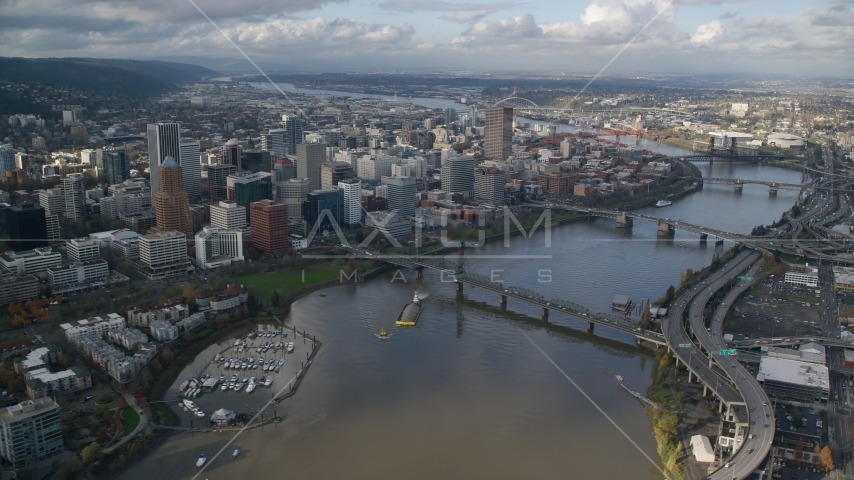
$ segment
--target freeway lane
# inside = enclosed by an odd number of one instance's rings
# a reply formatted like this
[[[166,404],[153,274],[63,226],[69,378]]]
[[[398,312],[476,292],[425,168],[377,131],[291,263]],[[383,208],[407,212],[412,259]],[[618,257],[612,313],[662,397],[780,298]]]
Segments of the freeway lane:
[[[732,387],[727,379],[720,376],[709,365],[709,359],[693,342],[682,321],[686,308],[690,301],[701,293],[706,291],[709,284],[724,278],[729,279],[732,271],[738,264],[746,259],[753,252],[744,252],[728,262],[726,267],[713,272],[710,277],[676,299],[672,304],[668,315],[664,320],[662,327],[667,342],[681,361],[711,389],[719,397],[726,403],[741,401],[741,395]]]
[[[710,296],[698,295],[692,302],[689,315],[691,326],[703,346],[710,352],[712,357],[727,374],[741,394],[748,409],[747,413],[749,422],[746,440],[730,460],[730,467],[718,470],[711,478],[745,478],[758,469],[769,455],[774,435],[773,411],[766,394],[761,386],[745,368],[733,356],[722,356],[714,354],[723,346],[723,324],[729,310],[740,295],[754,284],[755,280],[741,281],[729,291],[712,317],[710,331],[707,331],[703,317],[703,312]],[[743,261],[737,264],[729,278],[725,276],[708,286],[712,293],[722,288],[741,270],[749,268],[747,276],[754,277],[759,269],[758,261],[761,257],[759,253],[753,252]]]

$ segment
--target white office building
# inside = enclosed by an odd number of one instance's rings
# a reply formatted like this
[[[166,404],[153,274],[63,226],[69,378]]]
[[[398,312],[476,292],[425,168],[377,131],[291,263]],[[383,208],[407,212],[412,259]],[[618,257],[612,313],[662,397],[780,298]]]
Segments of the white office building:
[[[48,268],[57,266],[62,263],[62,256],[59,252],[55,252],[49,247],[41,247],[35,249],[17,252],[10,251],[0,255],[0,267],[12,274],[21,277],[29,274],[40,275],[44,275]]]
[[[100,258],[100,250],[98,245],[94,240],[87,238],[81,238],[77,239],[72,239],[66,244],[66,248],[68,259],[73,262],[87,262],[101,259]]]
[[[65,215],[65,206],[62,188],[51,188],[53,189],[40,190],[38,194],[39,198],[39,203],[45,210],[46,216],[51,215]]]
[[[61,412],[59,405],[49,396],[32,400],[27,400],[5,408],[0,409],[0,456],[14,468],[40,461],[57,454],[61,453],[64,449]]]
[[[235,202],[230,200],[224,200],[210,206],[210,210],[211,226],[223,229],[236,229],[240,230],[245,229],[247,225],[246,218],[246,211],[245,207],[239,205]]]
[[[87,212],[86,208],[84,178],[78,174],[71,174],[63,178],[60,181],[64,203],[64,214],[66,218],[73,220],[82,220],[86,218]]]
[[[378,181],[384,176],[388,176],[392,175],[392,165],[396,164],[399,160],[397,157],[385,155],[376,155],[372,156],[364,156],[358,160],[357,167],[357,177],[364,181],[374,180]]]
[[[361,223],[362,217],[361,192],[361,182],[356,180],[343,181],[338,183],[338,187],[343,191],[343,198],[344,202],[343,211],[343,223],[347,225],[357,225]]]
[[[84,290],[106,286],[109,282],[110,274],[107,261],[99,259],[85,262],[77,262],[49,268],[47,271],[49,285],[53,294],[65,294],[78,292]]]
[[[786,272],[784,278],[785,283],[802,286],[811,287],[818,287],[818,272]]]
[[[195,235],[195,248],[197,265],[201,268],[212,269],[230,265],[232,261],[243,261],[243,232],[238,229],[222,229],[215,227],[206,227]]]
[[[137,270],[143,275],[150,279],[157,279],[186,274],[193,271],[187,256],[187,240],[183,232],[173,231],[163,231],[161,232],[139,236],[139,251],[140,259],[137,263]]]

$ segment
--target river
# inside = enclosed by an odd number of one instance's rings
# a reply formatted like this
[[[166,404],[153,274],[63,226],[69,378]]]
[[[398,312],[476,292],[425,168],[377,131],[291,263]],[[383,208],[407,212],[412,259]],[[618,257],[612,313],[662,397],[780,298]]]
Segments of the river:
[[[562,477],[601,479],[624,478],[660,480],[663,474],[645,456],[658,460],[651,428],[640,405],[617,388],[604,371],[622,375],[629,386],[642,391],[650,384],[651,351],[635,347],[634,339],[599,326],[591,336],[579,322],[568,320],[553,312],[548,327],[539,321],[539,310],[511,301],[503,311],[496,296],[469,288],[459,297],[453,286],[429,271],[417,282],[412,272],[403,271],[404,282],[392,270],[365,283],[341,285],[308,295],[295,303],[285,323],[316,336],[324,343],[297,395],[269,409],[286,418],[282,423],[241,433],[177,434],[121,477],[126,479],[193,478],[198,454],[205,453],[210,463],[199,479],[273,478],[364,479],[391,478],[424,479],[447,478],[533,479]],[[607,311],[614,294],[627,294],[635,300],[659,298],[669,285],[677,285],[681,271],[706,267],[714,254],[731,245],[700,244],[698,237],[677,231],[673,239],[658,240],[654,224],[639,221],[629,230],[616,230],[612,220],[600,219],[557,226],[551,230],[551,246],[547,247],[542,229],[529,239],[513,236],[509,250],[498,241],[470,251],[466,269],[542,292],[546,297],[570,300],[596,311]],[[783,191],[772,197],[764,186],[748,185],[737,195],[731,187],[710,185],[666,207],[642,209],[642,213],[665,216],[733,232],[747,233],[754,225],[771,223],[796,201],[797,192]],[[306,356],[300,345],[287,359],[281,377],[271,390],[232,394],[216,392],[195,402],[207,413],[224,406],[243,412],[257,412]],[[800,182],[802,174],[770,166],[698,164],[704,176]],[[423,314],[416,328],[396,329],[393,321],[416,289],[426,296]],[[221,346],[212,346],[181,374],[178,383],[201,368]],[[392,333],[386,341],[377,337],[381,327]],[[230,455],[235,447],[242,451],[236,459]]]

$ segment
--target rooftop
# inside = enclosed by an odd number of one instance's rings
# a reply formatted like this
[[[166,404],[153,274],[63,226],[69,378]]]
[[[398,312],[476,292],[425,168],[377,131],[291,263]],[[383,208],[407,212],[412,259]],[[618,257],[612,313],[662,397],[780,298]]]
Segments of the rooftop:
[[[0,421],[11,423],[39,414],[48,409],[59,407],[50,397],[44,397],[36,399],[23,401],[18,404],[0,410]]]
[[[824,390],[829,390],[829,372],[827,366],[796,360],[767,356],[763,356],[760,361],[759,371],[757,375],[757,380],[761,382],[773,381],[815,388],[820,388]]]

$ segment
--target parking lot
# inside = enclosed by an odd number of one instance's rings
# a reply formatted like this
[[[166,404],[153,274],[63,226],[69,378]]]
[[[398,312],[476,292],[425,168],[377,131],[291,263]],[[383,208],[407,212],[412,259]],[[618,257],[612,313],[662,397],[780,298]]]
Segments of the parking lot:
[[[767,279],[738,300],[726,320],[725,331],[734,335],[736,339],[745,339],[761,337],[781,337],[807,335],[823,335],[824,329],[821,323],[821,311],[817,306],[820,299],[816,296],[815,289],[787,285],[779,277]]]

